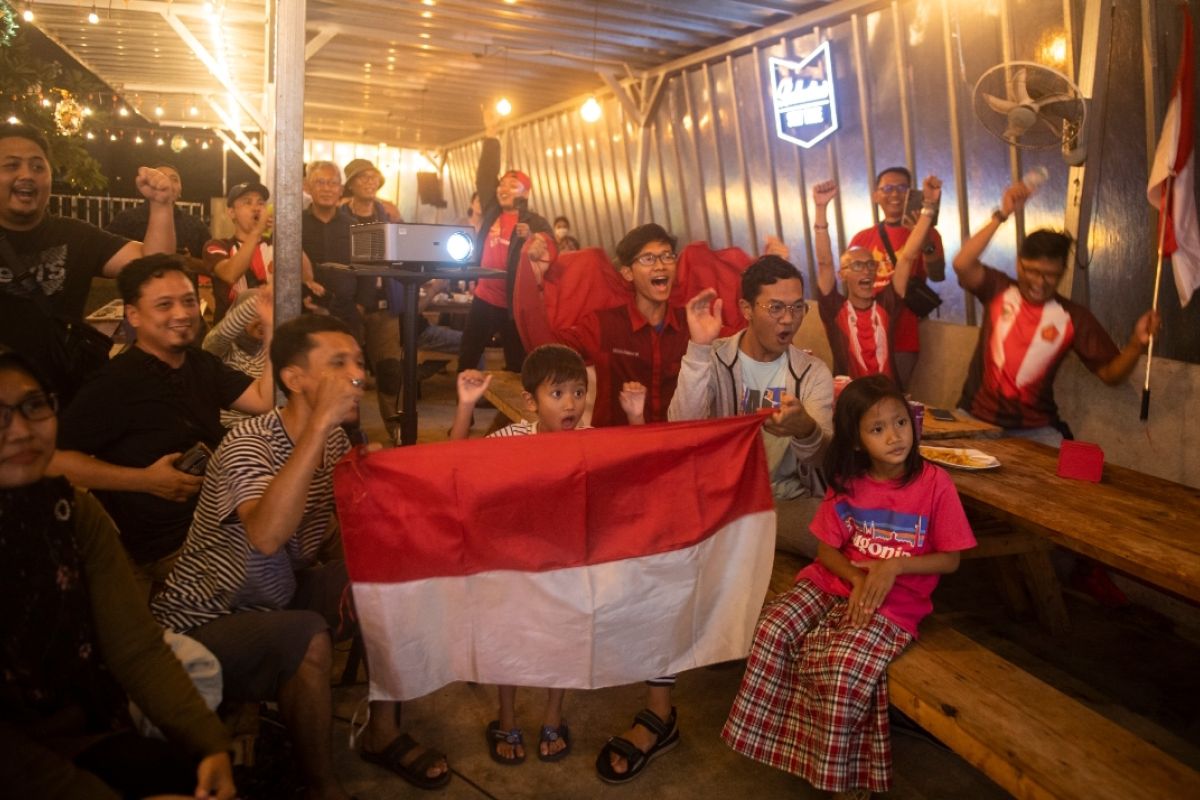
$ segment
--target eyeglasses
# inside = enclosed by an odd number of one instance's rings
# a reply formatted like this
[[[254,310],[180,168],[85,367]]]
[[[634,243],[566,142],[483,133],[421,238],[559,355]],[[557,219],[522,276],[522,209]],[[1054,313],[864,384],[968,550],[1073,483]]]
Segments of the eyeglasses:
[[[341,186],[341,181],[334,179],[317,179],[313,181],[313,185],[319,188],[337,188]]]
[[[889,184],[878,187],[878,190],[887,195],[898,193],[906,193],[910,190],[910,186],[907,184]]]
[[[58,408],[57,397],[53,394],[34,393],[28,396],[19,403],[15,405],[0,404],[0,430],[7,430],[13,419],[14,412],[19,412],[24,419],[30,422],[43,421],[54,416]]]
[[[854,260],[848,262],[844,265],[847,270],[854,272],[869,272],[876,271],[880,263],[876,260]]]
[[[675,263],[677,259],[677,255],[673,252],[668,251],[661,253],[643,253],[634,258],[634,262],[642,266],[649,267],[654,266],[656,262],[660,262],[665,265],[669,265]]]
[[[787,304],[780,302],[773,302],[765,304],[757,303],[756,305],[765,310],[769,317],[776,320],[781,319],[786,311],[789,311],[794,318],[798,319],[802,319],[808,308],[808,303],[805,299],[792,304]]]

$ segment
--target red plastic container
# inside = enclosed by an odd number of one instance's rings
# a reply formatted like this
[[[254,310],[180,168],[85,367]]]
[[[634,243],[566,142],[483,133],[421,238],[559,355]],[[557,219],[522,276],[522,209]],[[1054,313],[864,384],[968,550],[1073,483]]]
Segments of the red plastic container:
[[[1059,455],[1057,473],[1060,477],[1082,480],[1098,483],[1102,480],[1104,457],[1103,451],[1098,444],[1076,441],[1064,440],[1061,445]]]

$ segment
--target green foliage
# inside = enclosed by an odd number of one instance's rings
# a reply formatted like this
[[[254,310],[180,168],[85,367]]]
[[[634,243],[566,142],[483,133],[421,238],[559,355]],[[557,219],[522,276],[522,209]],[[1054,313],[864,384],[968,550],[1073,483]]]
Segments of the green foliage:
[[[0,114],[4,120],[12,116],[43,131],[48,138],[55,179],[69,183],[76,191],[87,192],[103,190],[108,184],[99,162],[86,151],[84,134],[88,129],[94,130],[105,123],[106,113],[95,107],[80,133],[69,136],[60,134],[55,119],[54,106],[61,98],[64,90],[77,98],[85,98],[90,94],[97,95],[110,94],[111,90],[87,73],[77,69],[63,69],[59,64],[39,57],[33,51],[30,38],[35,35],[27,25],[21,24],[11,42],[0,47]],[[6,0],[0,0],[0,35],[4,34],[6,20],[16,18],[16,14]],[[52,100],[50,107],[42,106],[43,97]]]

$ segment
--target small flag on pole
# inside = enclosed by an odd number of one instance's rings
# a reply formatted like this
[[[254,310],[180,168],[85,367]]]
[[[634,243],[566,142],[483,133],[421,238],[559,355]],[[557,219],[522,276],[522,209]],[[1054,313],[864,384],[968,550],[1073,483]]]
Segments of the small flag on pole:
[[[335,490],[349,574],[368,658],[372,700],[409,700],[456,681],[567,688],[595,688],[634,682],[746,656],[765,594],[774,557],[775,513],[758,417],[745,417],[444,443],[351,456],[336,468]]]
[[[1181,304],[1186,307],[1200,284],[1200,226],[1195,199],[1195,160],[1194,141],[1195,66],[1192,19],[1185,5],[1181,10],[1184,16],[1181,55],[1176,79],[1151,168],[1147,192],[1149,202],[1159,210],[1159,238],[1162,256],[1170,259]]]

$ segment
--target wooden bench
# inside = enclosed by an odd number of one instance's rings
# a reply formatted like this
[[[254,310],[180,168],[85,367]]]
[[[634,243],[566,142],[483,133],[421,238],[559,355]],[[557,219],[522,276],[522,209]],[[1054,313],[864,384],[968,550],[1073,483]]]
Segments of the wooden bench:
[[[1200,774],[1114,722],[1030,674],[934,618],[923,623],[921,635],[889,668],[889,697],[892,705],[1017,798],[1078,798],[1124,800],[1142,797],[1200,797]],[[768,596],[788,590],[804,561],[778,552]]]

